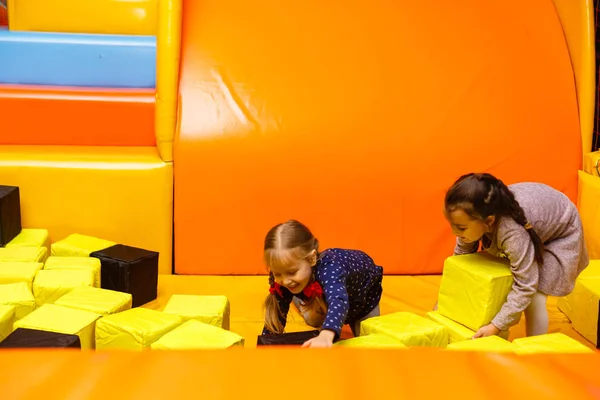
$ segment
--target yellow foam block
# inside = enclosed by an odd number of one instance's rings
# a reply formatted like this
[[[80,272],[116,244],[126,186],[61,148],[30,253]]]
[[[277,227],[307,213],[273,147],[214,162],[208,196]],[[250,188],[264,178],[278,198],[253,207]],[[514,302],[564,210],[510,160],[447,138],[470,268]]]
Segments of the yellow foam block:
[[[573,290],[569,295],[558,298],[557,305],[560,311],[562,311],[569,319],[572,323],[574,317],[576,318],[580,317],[580,314],[576,314],[576,310],[573,309],[574,305],[580,305],[593,301],[590,297],[590,291],[582,286],[581,282],[591,280],[596,280],[600,279],[600,260],[591,260],[587,268],[581,272],[577,279]],[[580,325],[579,321],[576,325]]]
[[[15,321],[15,307],[8,305],[0,305],[0,343],[13,331],[13,325]]]
[[[574,339],[562,333],[552,333],[541,335],[515,339],[512,342],[515,347],[515,353],[520,354],[549,353],[591,353],[594,351]]]
[[[173,294],[163,310],[163,312],[180,316],[184,322],[193,319],[228,330],[230,326],[230,304],[228,298],[224,296],[185,295],[179,294]]]
[[[160,252],[159,274],[172,274],[173,204],[173,164],[162,161],[155,146],[136,147],[126,146],[58,146],[9,145],[0,147],[0,183],[19,187],[27,195],[21,196],[21,208],[25,226],[42,227],[49,230],[51,239],[55,241],[65,238],[70,234],[77,233],[108,239],[118,243]]]
[[[31,291],[31,290],[25,282],[21,282],[17,283],[0,285],[0,304],[15,307],[15,319],[18,320],[23,318],[34,310],[35,306],[35,299]]]
[[[10,30],[19,31],[36,31],[53,32],[95,34],[152,35],[156,35],[157,17],[157,0],[137,0],[133,1],[111,0],[88,0],[84,1],[72,0],[54,0],[50,2],[43,0],[11,0],[8,5]]]
[[[583,166],[586,173],[597,176],[600,176],[600,151],[596,151],[594,152],[589,152],[584,155],[584,161]]]
[[[132,305],[132,294],[89,286],[81,286],[75,288],[68,293],[57,299],[53,304],[90,311],[104,316],[117,313],[131,309]]]
[[[96,322],[101,315],[92,312],[65,307],[60,306],[53,304],[44,304],[22,319],[15,322],[14,329],[21,328],[36,329],[59,333],[78,335],[80,338],[82,349],[94,349],[94,331]]]
[[[360,336],[340,341],[334,344],[335,347],[369,348],[383,348],[406,349],[408,347],[394,337],[383,334],[370,334],[368,335]]]
[[[50,254],[50,242],[49,231],[46,229],[29,229],[23,228],[19,234],[5,246],[6,248],[17,247],[42,247],[46,248],[47,254]]]
[[[600,278],[588,278],[577,280],[573,291],[560,303],[561,309],[568,316],[571,321],[573,329],[579,333],[593,344],[598,345],[598,326],[600,314]]]
[[[48,255],[47,249],[44,247],[25,247],[15,246],[17,247],[4,248],[0,248],[0,262],[39,262],[44,263]]]
[[[407,312],[399,312],[376,317],[370,318],[361,322],[360,328],[361,336],[373,334],[382,334],[390,336],[400,341],[405,345],[409,347],[424,346],[445,348],[448,343],[448,329],[444,326],[423,317]]]
[[[96,349],[114,349],[141,350],[148,347],[166,334],[182,324],[183,322],[179,316],[145,308],[133,308],[123,312],[102,317],[98,322],[96,328]]]
[[[439,291],[438,304],[439,313],[463,325],[472,330],[476,331],[483,326],[489,324],[504,304],[512,287],[513,279],[508,261],[500,258],[490,256],[486,253],[452,256],[445,260],[442,278]]]
[[[101,263],[100,259],[93,257],[72,257],[64,256],[66,257],[50,256],[46,261],[44,268],[46,270],[57,270],[80,269],[89,270],[93,272],[94,276],[94,287],[101,287]]]
[[[584,232],[590,259],[600,259],[600,203],[598,200],[600,197],[600,177],[592,175],[582,171],[578,171],[578,197],[577,204]]]
[[[88,257],[93,252],[105,249],[113,246],[117,243],[111,241],[86,235],[78,234],[71,234],[66,238],[51,244],[51,256],[68,257]]]
[[[447,350],[466,351],[473,351],[496,352],[515,352],[515,348],[512,343],[498,336],[489,336],[480,338],[461,341],[452,343],[447,346]]]
[[[236,346],[244,347],[244,338],[233,332],[191,319],[167,333],[149,346],[154,350],[182,350],[205,349],[224,349]]]
[[[439,311],[430,311],[425,315],[430,319],[435,322],[444,326],[448,329],[449,343],[452,343],[471,339],[476,332],[440,314]]]
[[[43,267],[43,263],[33,262],[0,262],[0,284],[6,284],[23,282],[27,284],[28,290],[32,290],[33,281],[38,271],[40,271]]]
[[[40,270],[37,274],[33,283],[33,292],[36,302],[36,308],[44,304],[52,304],[60,297],[68,293],[75,288],[81,286],[92,286],[94,281],[94,276],[92,271],[88,270]]]

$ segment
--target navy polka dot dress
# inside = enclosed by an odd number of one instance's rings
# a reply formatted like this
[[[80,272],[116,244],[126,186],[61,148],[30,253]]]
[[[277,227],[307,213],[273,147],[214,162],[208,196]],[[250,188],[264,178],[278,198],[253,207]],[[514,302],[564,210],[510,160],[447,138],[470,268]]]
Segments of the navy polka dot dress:
[[[314,268],[316,279],[322,287],[324,299],[328,308],[325,320],[321,329],[334,331],[339,338],[343,324],[352,324],[365,316],[379,304],[382,292],[383,268],[375,264],[371,257],[362,251],[334,248],[322,252]],[[280,319],[282,324],[285,328],[289,308],[294,296],[287,288],[281,287],[283,297],[276,296],[282,313]],[[301,293],[295,296],[305,301],[305,296]],[[265,326],[262,335],[271,333]]]

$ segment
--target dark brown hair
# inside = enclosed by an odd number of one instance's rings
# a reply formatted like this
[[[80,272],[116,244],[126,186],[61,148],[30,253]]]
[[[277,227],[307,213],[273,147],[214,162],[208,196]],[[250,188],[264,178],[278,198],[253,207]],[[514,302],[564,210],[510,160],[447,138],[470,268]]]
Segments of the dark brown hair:
[[[289,221],[279,224],[270,229],[265,238],[264,245],[264,261],[269,270],[269,282],[272,287],[274,283],[274,277],[270,270],[275,265],[283,267],[287,267],[295,261],[306,258],[314,251],[318,258],[319,243],[310,230],[303,224],[295,220],[289,220]],[[274,293],[266,297],[265,306],[265,324],[268,330],[274,333],[283,333],[283,327],[279,318],[282,314],[276,296],[278,295]],[[327,311],[327,306],[322,296],[315,296],[304,302],[303,311],[307,312],[313,315],[317,315],[319,319],[323,319]],[[314,271],[312,280],[314,280]]]
[[[488,173],[470,173],[460,177],[446,193],[445,206],[447,214],[459,208],[472,218],[483,220],[492,215],[497,218],[503,216],[512,218],[519,224],[525,227],[528,223],[523,210],[508,187],[500,180]],[[543,265],[543,253],[544,247],[540,238],[532,227],[527,226],[526,229],[529,234],[535,249],[535,258],[539,265]]]

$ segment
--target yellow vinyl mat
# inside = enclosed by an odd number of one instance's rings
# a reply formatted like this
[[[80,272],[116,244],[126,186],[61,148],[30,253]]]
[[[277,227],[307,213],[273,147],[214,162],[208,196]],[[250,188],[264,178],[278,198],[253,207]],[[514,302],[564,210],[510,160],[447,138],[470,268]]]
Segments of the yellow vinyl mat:
[[[224,295],[229,299],[231,306],[230,316],[231,320],[230,330],[244,337],[246,347],[256,347],[256,337],[261,333],[263,325],[263,302],[268,292],[268,280],[266,276],[199,276],[177,275],[160,275],[158,297],[155,301],[148,303],[143,307],[159,310],[163,309],[173,294]],[[426,276],[385,276],[383,283],[384,293],[380,304],[382,315],[403,310],[423,316],[434,307],[441,279],[440,275]],[[557,298],[550,297],[548,301],[549,323],[549,333],[560,332],[579,341],[589,347],[594,348],[592,344],[572,329],[569,319],[557,308]],[[314,329],[305,324],[295,308],[291,306],[287,329],[288,332]],[[520,323],[510,330],[509,340],[525,336],[525,321],[522,317]],[[341,338],[352,338],[349,326],[345,326]]]

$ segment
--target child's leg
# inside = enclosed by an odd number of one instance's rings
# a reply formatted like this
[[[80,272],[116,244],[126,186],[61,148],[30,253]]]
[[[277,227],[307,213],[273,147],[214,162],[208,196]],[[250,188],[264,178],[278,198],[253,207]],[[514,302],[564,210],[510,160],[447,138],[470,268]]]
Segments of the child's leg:
[[[366,316],[359,320],[354,323],[351,327],[352,332],[355,337],[360,336],[360,326],[361,322],[367,319],[374,317],[376,317],[380,315],[380,310],[379,303],[374,309],[369,312]]]
[[[546,334],[548,331],[548,314],[546,306],[547,299],[547,295],[537,291],[533,296],[530,305],[524,311],[526,322],[526,336],[532,336]]]

